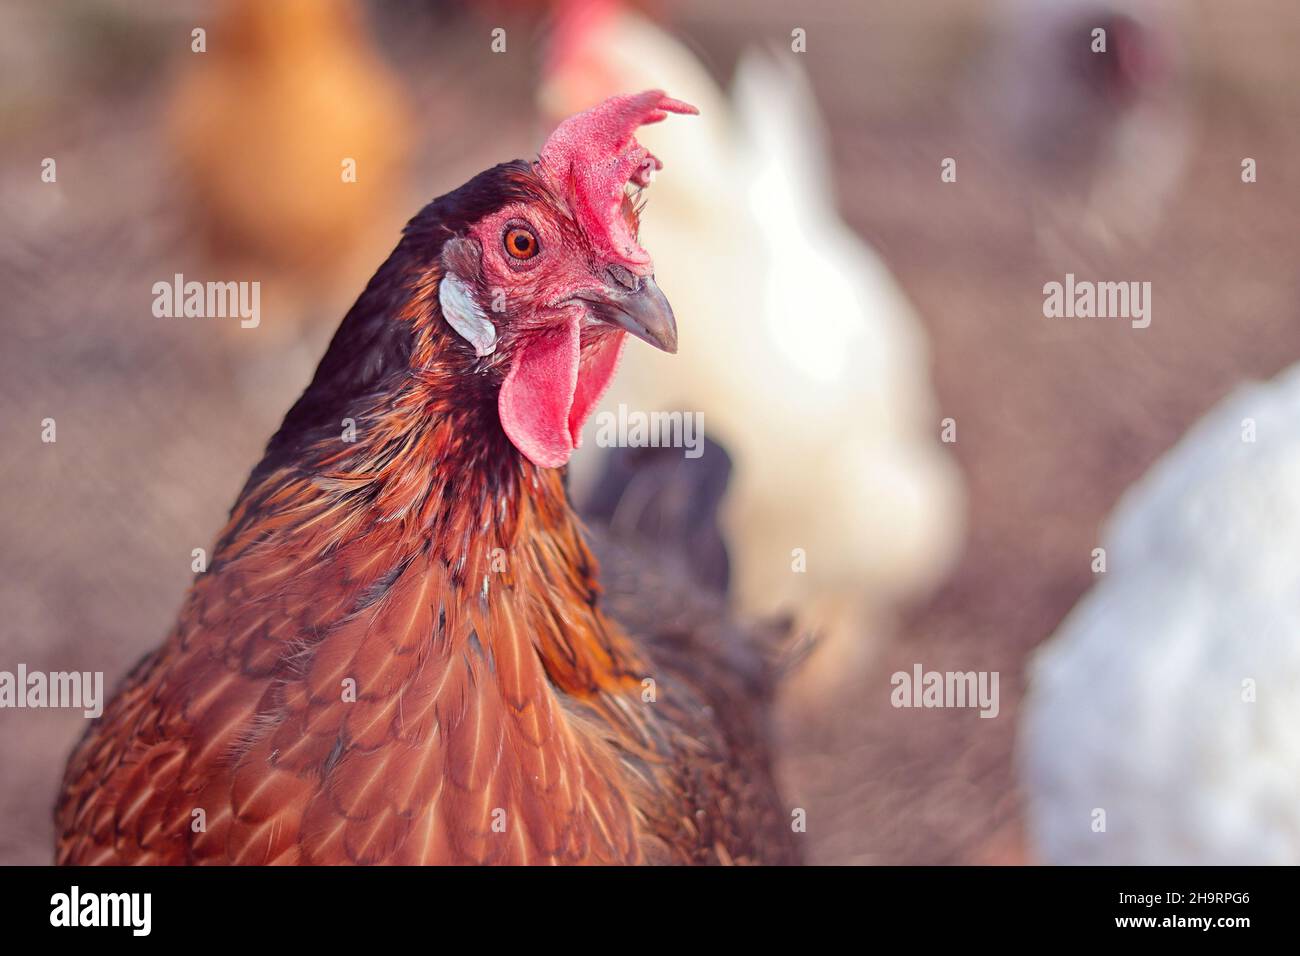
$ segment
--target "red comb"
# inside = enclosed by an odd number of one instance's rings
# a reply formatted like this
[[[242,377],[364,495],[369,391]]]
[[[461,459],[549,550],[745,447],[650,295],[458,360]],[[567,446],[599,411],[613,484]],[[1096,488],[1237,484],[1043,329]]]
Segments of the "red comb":
[[[639,126],[660,122],[670,113],[697,114],[697,108],[669,97],[661,90],[651,90],[637,94],[612,97],[596,107],[565,120],[549,137],[540,154],[541,175],[558,195],[565,197],[589,240],[610,259],[625,265],[645,266],[652,260],[640,246],[620,211],[626,183],[647,186],[654,171],[662,168],[662,163],[634,139]]]

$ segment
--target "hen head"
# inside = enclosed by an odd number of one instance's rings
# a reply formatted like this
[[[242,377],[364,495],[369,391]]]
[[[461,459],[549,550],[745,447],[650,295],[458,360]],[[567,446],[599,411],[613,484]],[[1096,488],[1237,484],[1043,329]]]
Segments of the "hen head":
[[[1102,11],[1077,22],[1077,26],[1061,39],[1068,44],[1080,76],[1087,88],[1121,108],[1159,87],[1168,78],[1169,68],[1162,39],[1155,28],[1127,14]],[[1104,29],[1109,45],[1107,54],[1092,53],[1091,33],[1097,28]]]
[[[670,113],[693,113],[697,110],[656,90],[613,98],[562,123],[549,138],[535,162],[507,164],[478,177],[461,190],[498,189],[504,176],[508,186],[503,200],[464,224],[441,224],[453,233],[441,243],[437,263],[440,315],[457,335],[470,371],[498,378],[497,409],[502,428],[518,450],[539,467],[564,465],[578,444],[581,427],[610,383],[627,333],[669,352],[676,351],[676,327],[671,307],[655,282],[653,261],[637,243],[637,195],[662,164],[634,139],[637,127],[663,120]]]

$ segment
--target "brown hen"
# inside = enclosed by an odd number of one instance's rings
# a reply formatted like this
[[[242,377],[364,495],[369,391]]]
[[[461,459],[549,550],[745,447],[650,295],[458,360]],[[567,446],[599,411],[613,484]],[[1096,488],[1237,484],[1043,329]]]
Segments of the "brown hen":
[[[311,384],[290,412],[237,500],[208,570],[196,578],[172,636],[138,665],[71,757],[56,813],[60,863],[486,863],[793,862],[791,822],[772,785],[764,720],[772,678],[759,642],[728,620],[721,597],[696,583],[671,535],[602,534],[612,591],[603,598],[599,568],[565,493],[562,473],[584,420],[609,383],[628,332],[671,352],[677,329],[646,252],[636,243],[636,194],[660,165],[633,137],[638,125],[692,109],[655,91],[616,98],[559,126],[536,161],[495,166],[422,210],[344,320]]]

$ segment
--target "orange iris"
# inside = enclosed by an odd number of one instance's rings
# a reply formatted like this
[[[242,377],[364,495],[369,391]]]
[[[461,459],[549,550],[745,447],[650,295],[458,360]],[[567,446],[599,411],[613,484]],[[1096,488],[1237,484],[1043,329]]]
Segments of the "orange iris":
[[[504,242],[506,250],[512,257],[522,260],[530,259],[537,254],[538,248],[537,238],[529,230],[521,228],[513,228],[507,232]]]

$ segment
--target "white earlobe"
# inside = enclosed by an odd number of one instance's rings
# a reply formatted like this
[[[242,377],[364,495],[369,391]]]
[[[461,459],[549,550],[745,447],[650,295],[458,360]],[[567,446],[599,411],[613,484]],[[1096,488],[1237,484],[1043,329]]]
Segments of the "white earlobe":
[[[443,314],[449,325],[463,338],[473,346],[477,355],[481,357],[493,353],[496,345],[496,330],[483,309],[476,302],[468,285],[453,274],[447,272],[439,283],[439,300]]]

